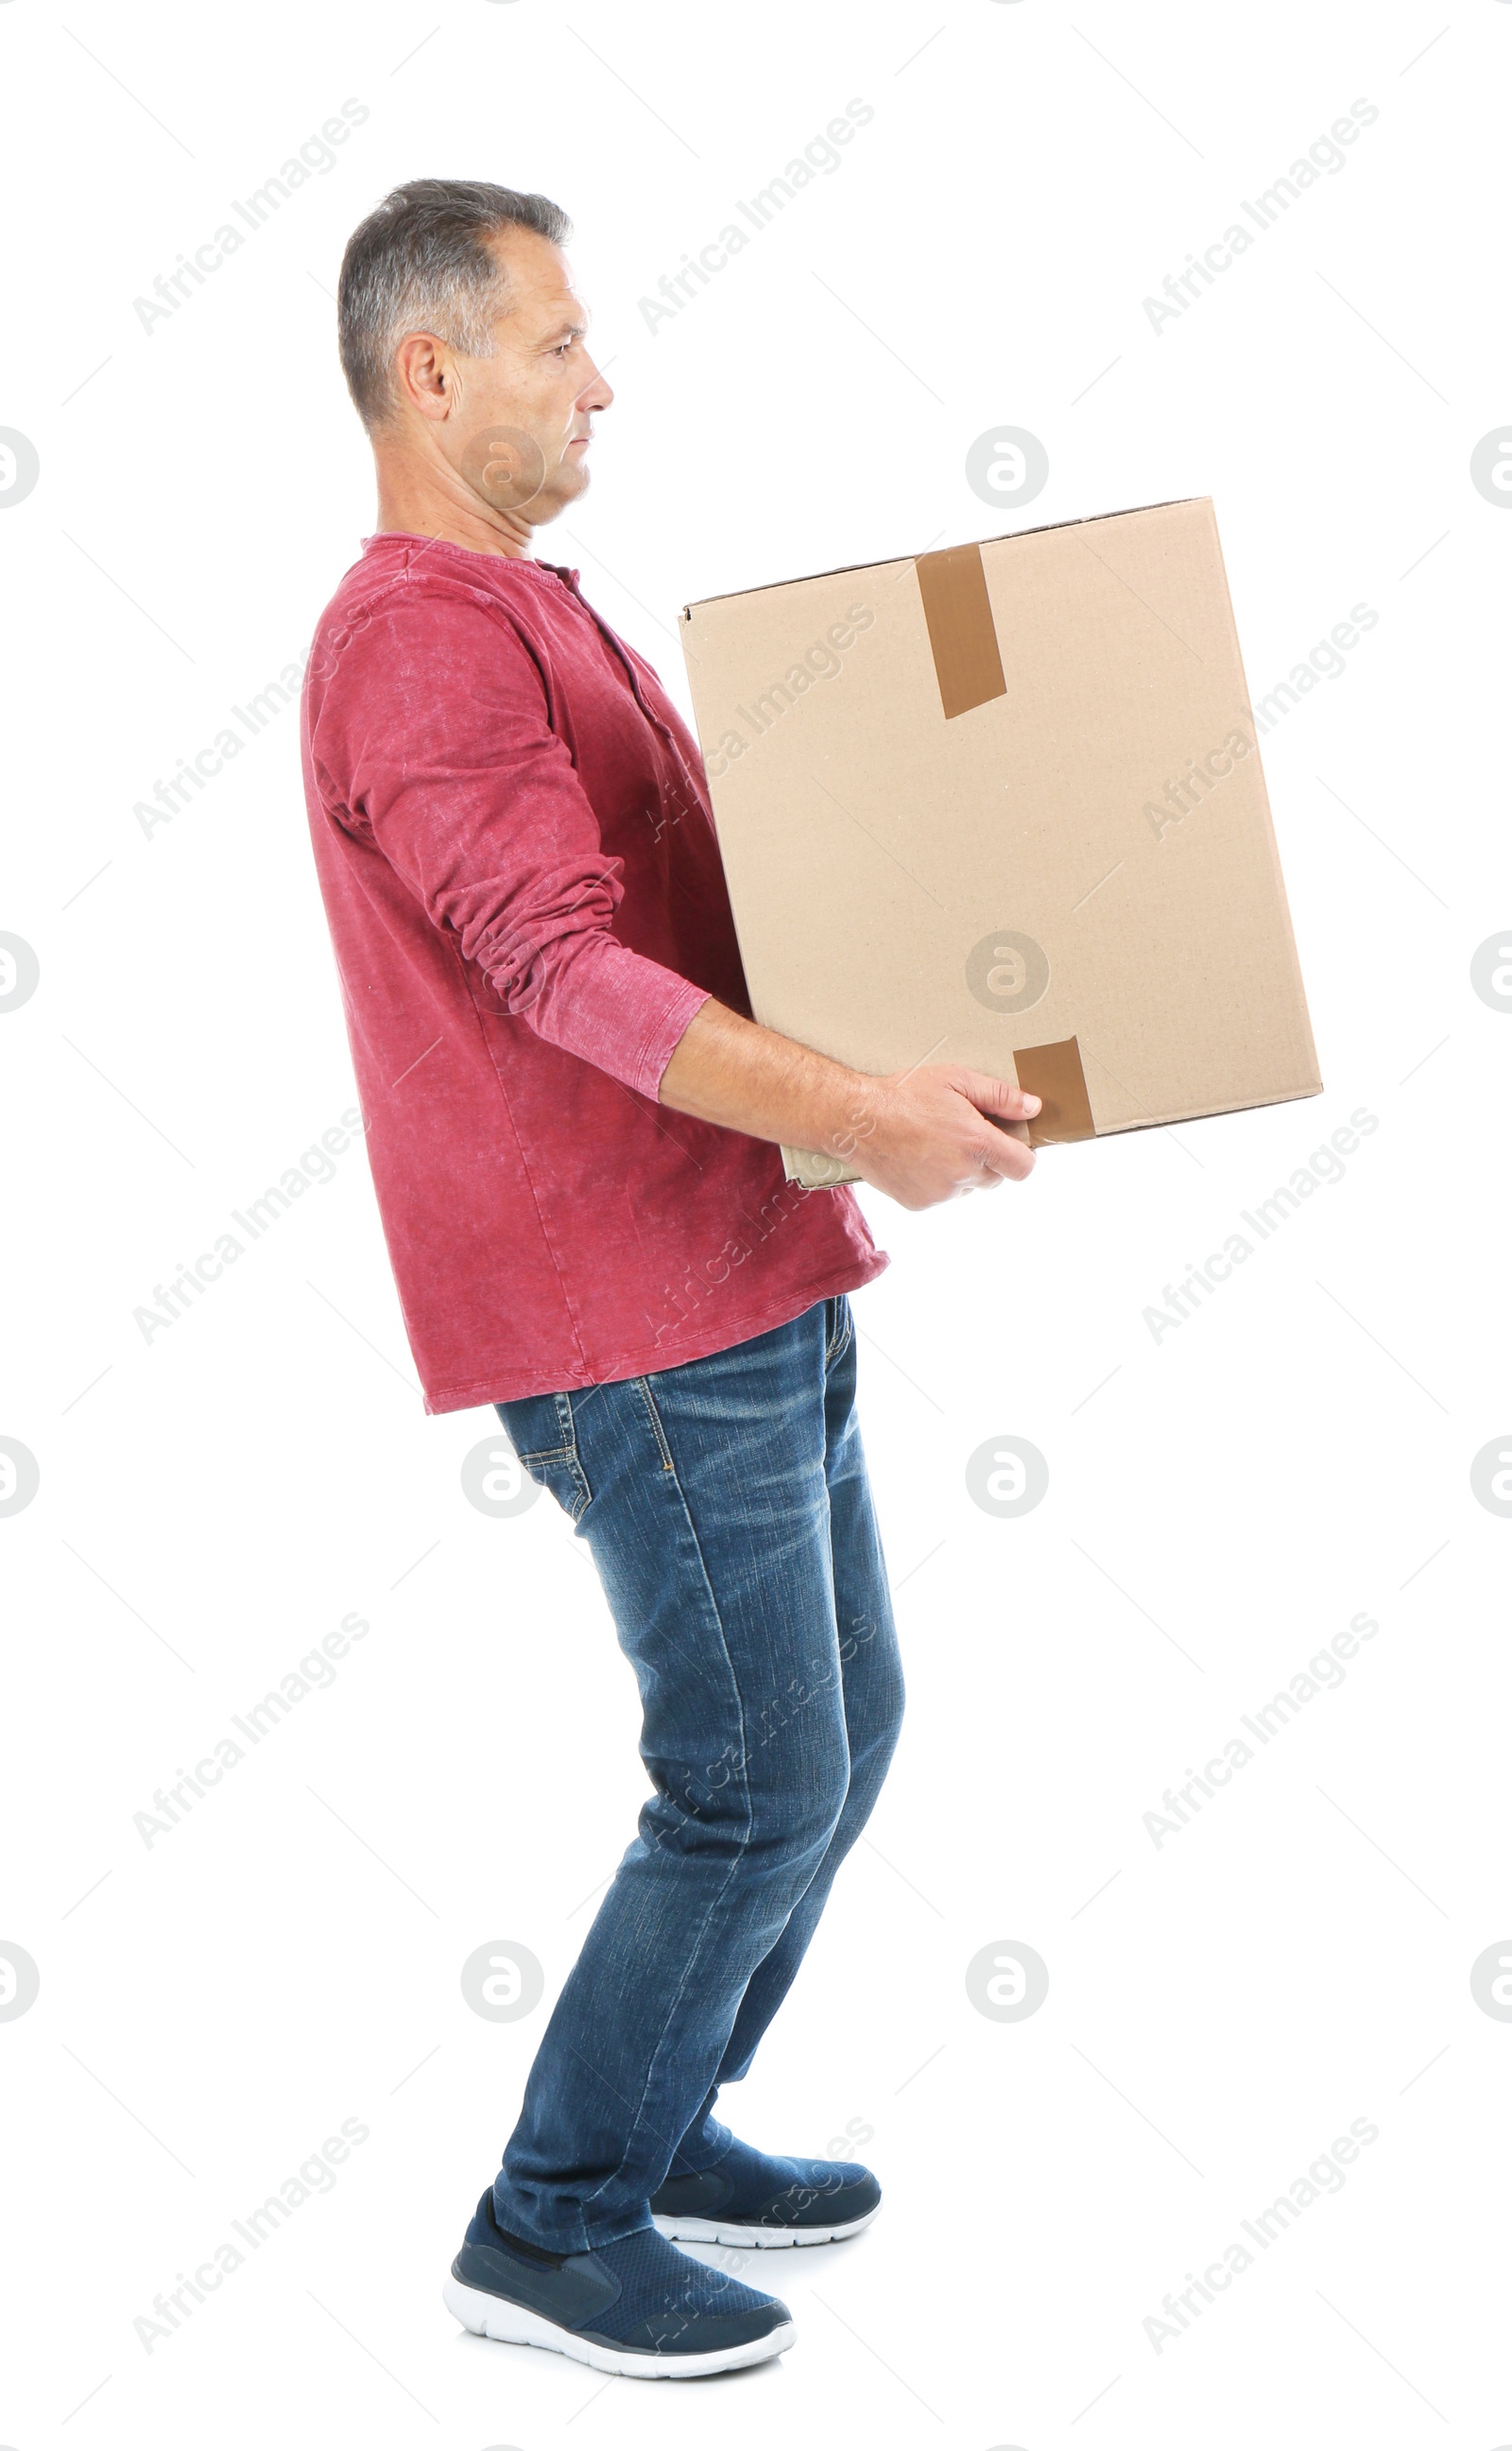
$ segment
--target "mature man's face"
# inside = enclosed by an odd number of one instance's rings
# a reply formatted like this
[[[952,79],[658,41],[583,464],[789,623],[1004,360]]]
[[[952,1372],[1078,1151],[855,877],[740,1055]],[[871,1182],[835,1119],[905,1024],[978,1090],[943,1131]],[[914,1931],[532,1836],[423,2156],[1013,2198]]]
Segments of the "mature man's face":
[[[586,350],[587,312],[561,250],[532,231],[508,227],[490,242],[506,273],[509,308],[493,325],[496,353],[491,358],[461,360],[456,426],[448,420],[444,449],[467,483],[496,510],[513,512],[534,526],[552,519],[587,487],[591,412],[610,405],[613,395]]]

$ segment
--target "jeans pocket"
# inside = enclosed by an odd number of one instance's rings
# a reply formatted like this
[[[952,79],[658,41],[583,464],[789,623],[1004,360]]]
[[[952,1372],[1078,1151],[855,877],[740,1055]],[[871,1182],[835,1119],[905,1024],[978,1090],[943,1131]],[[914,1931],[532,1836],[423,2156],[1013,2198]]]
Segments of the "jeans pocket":
[[[559,1451],[550,1454],[520,1457],[521,1466],[557,1500],[575,1527],[591,1500],[591,1492],[576,1451]]]
[[[495,1407],[514,1446],[520,1466],[536,1484],[549,1492],[576,1525],[592,1498],[577,1446],[570,1401],[565,1395],[523,1399],[498,1403]]]

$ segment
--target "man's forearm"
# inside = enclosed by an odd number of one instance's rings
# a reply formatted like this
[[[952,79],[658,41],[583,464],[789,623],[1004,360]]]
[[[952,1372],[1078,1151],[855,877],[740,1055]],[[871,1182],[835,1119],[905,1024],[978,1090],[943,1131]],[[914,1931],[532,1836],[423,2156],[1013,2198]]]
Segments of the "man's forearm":
[[[876,1075],[855,1070],[738,1015],[710,998],[695,1014],[666,1065],[659,1087],[661,1103],[708,1123],[850,1163],[864,1180],[913,1209],[1007,1179],[1022,1180],[1034,1165],[1025,1127],[1040,1102],[999,1079],[961,1066],[913,1066],[906,1073]]]
[[[667,1064],[660,1086],[660,1103],[702,1120],[768,1140],[829,1154],[853,1147],[857,1132],[866,1131],[866,1092],[877,1086],[870,1078],[735,1013],[710,997],[696,1013]]]

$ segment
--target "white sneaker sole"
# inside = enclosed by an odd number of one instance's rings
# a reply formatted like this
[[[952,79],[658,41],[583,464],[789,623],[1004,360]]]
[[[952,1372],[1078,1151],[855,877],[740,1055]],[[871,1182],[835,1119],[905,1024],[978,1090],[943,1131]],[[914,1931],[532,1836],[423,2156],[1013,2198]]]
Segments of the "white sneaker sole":
[[[792,2247],[830,2243],[849,2238],[864,2228],[881,2209],[880,2204],[857,2220],[825,2227],[805,2226],[784,2229],[708,2221],[693,2217],[652,2216],[655,2228],[666,2238],[683,2242],[756,2248]]]
[[[608,2375],[651,2379],[694,2378],[758,2364],[785,2352],[796,2338],[796,2326],[790,2320],[758,2340],[703,2356],[628,2351],[585,2339],[523,2307],[449,2277],[441,2291],[446,2307],[470,2333],[501,2343],[551,2350]]]

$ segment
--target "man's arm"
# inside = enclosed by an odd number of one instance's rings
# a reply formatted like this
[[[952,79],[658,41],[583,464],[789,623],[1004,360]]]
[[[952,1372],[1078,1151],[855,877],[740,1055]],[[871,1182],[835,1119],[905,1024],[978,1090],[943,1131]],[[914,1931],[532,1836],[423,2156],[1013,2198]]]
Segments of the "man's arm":
[[[699,1009],[673,1049],[660,1081],[660,1103],[699,1119],[792,1147],[845,1159],[867,1181],[911,1209],[921,1209],[968,1190],[1025,1178],[1035,1165],[1022,1122],[1038,1111],[1040,1100],[967,1068],[921,1066],[902,1075],[875,1076],[854,1070],[738,1015],[711,998]]]
[[[611,923],[623,893],[623,859],[606,854],[599,824],[565,741],[552,728],[542,673],[503,607],[487,605],[453,576],[416,576],[356,618],[322,657],[311,701],[310,753],[331,820],[371,842],[514,1015],[548,1041],[652,1099],[669,1057],[707,991],[619,941]]]
[[[339,778],[338,820],[363,832],[516,1016],[542,1036],[642,1093],[711,1122],[853,1162],[865,1178],[913,1208],[1030,1170],[1031,1152],[983,1118],[1018,1119],[1035,1108],[1003,1084],[960,1068],[924,1068],[886,1080],[850,1070],[727,1010],[680,975],[620,944],[611,924],[622,892],[620,859],[605,857],[598,823],[563,740],[552,731],[540,672],[505,615],[478,605],[450,578],[417,579],[351,627],[312,704],[311,757]]]

